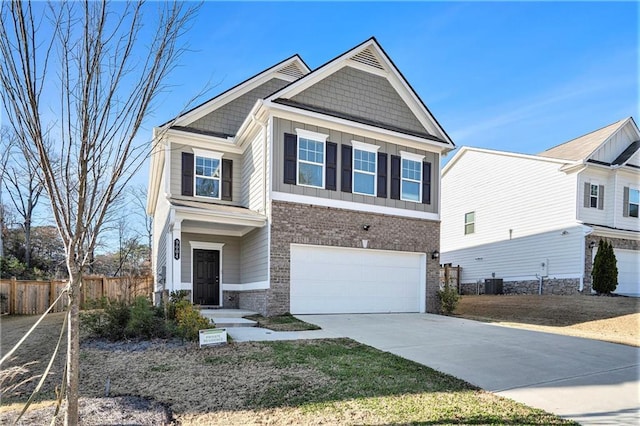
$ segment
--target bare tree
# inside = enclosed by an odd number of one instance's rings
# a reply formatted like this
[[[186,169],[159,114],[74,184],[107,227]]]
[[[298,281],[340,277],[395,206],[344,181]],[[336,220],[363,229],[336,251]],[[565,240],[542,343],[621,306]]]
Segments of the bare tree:
[[[144,237],[148,248],[148,261],[151,262],[152,250],[152,239],[153,221],[152,217],[148,215],[146,210],[147,188],[145,185],[137,185],[130,188],[130,193],[133,204],[135,208],[134,215],[140,219],[144,226],[145,233],[140,237]]]
[[[34,162],[27,160],[29,153],[25,152],[25,148],[24,144],[13,143],[11,148],[8,152],[11,163],[5,165],[5,175],[4,180],[8,195],[17,213],[20,217],[25,239],[25,251],[24,262],[27,269],[31,269],[31,255],[32,251],[31,242],[31,232],[35,210],[45,188],[38,169],[34,167]],[[6,129],[9,139],[14,141],[18,138],[8,129]]]
[[[3,202],[2,193],[3,195],[4,180],[9,159],[9,154],[12,148],[14,142],[13,133],[11,133],[8,127],[3,127],[0,130],[0,201],[0,259],[4,258],[4,252],[3,233],[5,225],[6,208]]]
[[[3,105],[29,161],[39,168],[51,204],[52,214],[66,250],[66,266],[70,276],[66,395],[66,424],[78,424],[79,339],[79,293],[83,275],[105,219],[112,205],[148,153],[149,144],[138,144],[135,138],[159,93],[166,88],[166,78],[185,49],[179,44],[197,8],[179,3],[155,3],[143,7],[143,3],[71,2],[54,2],[47,4],[14,1],[0,3],[0,75]],[[145,14],[150,6],[158,10],[158,18],[155,22]]]

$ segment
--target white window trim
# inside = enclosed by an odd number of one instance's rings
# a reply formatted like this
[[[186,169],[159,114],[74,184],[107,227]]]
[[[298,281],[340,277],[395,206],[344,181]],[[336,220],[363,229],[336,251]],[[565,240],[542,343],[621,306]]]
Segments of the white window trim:
[[[193,182],[193,193],[194,197],[199,198],[206,199],[221,200],[222,188],[222,159],[224,154],[220,152],[214,151],[205,150],[193,148],[194,157]],[[216,180],[216,178],[204,176],[197,175],[196,171],[197,157],[212,159],[216,159],[219,161],[220,175],[217,179],[219,182],[219,186],[218,197],[214,197],[199,195],[196,194],[197,191],[196,180],[198,176],[205,179],[209,179]]]
[[[589,183],[590,187],[589,188],[589,206],[588,208],[598,208],[598,206],[600,199],[601,194],[600,193],[600,184],[597,182],[592,181],[590,182]],[[594,207],[591,204],[591,200],[593,197],[591,194],[591,190],[594,185],[597,189],[596,202],[596,206]]]
[[[469,211],[471,212],[466,212],[464,215],[464,235],[470,235],[475,234],[476,212],[474,211]],[[467,215],[470,215],[468,214],[473,214],[473,221],[471,222],[467,222]],[[473,225],[473,231],[468,233],[467,232],[467,226],[469,225]]]
[[[377,194],[377,174],[378,168],[377,157],[377,153],[380,147],[380,146],[365,143],[357,141],[351,141],[352,146],[353,150],[352,159],[352,193],[366,196],[375,197]],[[374,173],[370,172],[361,170],[355,170],[355,150],[365,151],[374,154]],[[368,175],[373,176],[374,180],[373,193],[371,194],[359,192],[355,191],[355,177],[356,173],[359,173]]]
[[[421,203],[423,194],[422,193],[422,182],[424,178],[423,173],[422,167],[422,163],[425,157],[424,155],[421,155],[404,151],[400,151],[401,156],[400,173],[401,186],[400,189],[400,199],[403,201],[418,203]],[[404,178],[402,175],[402,163],[404,159],[411,161],[420,163],[420,182],[412,179]],[[417,182],[419,190],[418,200],[413,200],[407,199],[403,197],[403,181],[413,182]]]
[[[303,129],[296,128],[295,130],[298,138],[296,150],[296,185],[304,187],[307,187],[319,189],[325,189],[326,185],[326,142],[329,136],[330,135],[310,131]],[[323,146],[323,159],[321,176],[322,180],[321,186],[303,184],[299,182],[299,165],[300,163],[316,165],[320,165],[320,163],[312,162],[304,160],[300,160],[299,156],[300,142],[299,143],[300,138],[312,140],[318,142],[322,142]]]

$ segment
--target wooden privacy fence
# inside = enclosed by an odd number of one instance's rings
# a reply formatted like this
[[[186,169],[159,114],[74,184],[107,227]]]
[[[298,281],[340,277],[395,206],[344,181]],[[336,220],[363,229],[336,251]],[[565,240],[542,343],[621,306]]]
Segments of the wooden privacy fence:
[[[453,266],[450,264],[441,265],[439,279],[440,283],[440,287],[443,288],[447,282],[449,286],[450,286],[458,290],[458,293],[460,293],[460,286],[461,266]]]
[[[39,281],[20,281],[13,279],[0,279],[0,314],[24,314],[31,315],[44,313],[65,288],[67,284],[67,280]],[[80,296],[81,307],[91,300],[99,300],[104,297],[110,300],[115,300],[129,302],[138,296],[152,297],[153,289],[153,277],[148,276],[142,277],[103,277],[89,276],[83,278]],[[62,297],[50,312],[61,312],[65,310],[67,302],[66,298]]]

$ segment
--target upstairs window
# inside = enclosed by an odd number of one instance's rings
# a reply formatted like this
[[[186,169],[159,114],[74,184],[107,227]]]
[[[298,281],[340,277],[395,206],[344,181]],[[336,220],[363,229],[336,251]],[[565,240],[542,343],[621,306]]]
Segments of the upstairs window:
[[[598,185],[590,184],[590,195],[589,199],[591,209],[592,208],[597,208],[598,204],[598,198],[599,190],[598,192],[599,187]]]
[[[402,152],[401,153],[401,195],[400,199],[406,201],[421,202],[422,198],[422,160],[424,156]]]
[[[377,152],[379,146],[352,141],[353,151],[353,193],[374,196],[376,195]]]
[[[593,182],[584,182],[584,208],[595,208],[599,210],[604,210],[604,186]]]
[[[297,184],[300,185],[320,188],[324,188],[325,184],[325,143],[328,136],[300,129],[296,129],[298,137],[297,166]]]
[[[475,232],[475,212],[470,212],[465,214],[464,231],[465,235],[472,234]]]
[[[640,190],[630,188],[629,191],[628,212],[630,217],[639,218],[640,194]]]
[[[197,150],[194,150],[195,154],[195,171],[194,175],[195,181],[195,196],[207,197],[217,199],[221,199],[221,190],[220,192],[222,169],[222,155],[215,153],[209,153]]]

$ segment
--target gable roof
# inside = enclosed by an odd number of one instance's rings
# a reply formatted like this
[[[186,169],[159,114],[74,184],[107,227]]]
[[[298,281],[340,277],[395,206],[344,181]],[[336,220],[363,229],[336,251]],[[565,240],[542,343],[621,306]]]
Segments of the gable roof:
[[[616,122],[604,127],[561,144],[544,151],[538,154],[539,156],[562,159],[572,161],[587,161],[605,142],[628,122],[632,118],[628,118]]]
[[[310,69],[298,54],[296,54],[288,58],[239,83],[226,91],[175,117],[158,127],[163,127],[169,124],[185,128],[195,121],[218,109],[272,79],[276,78],[290,82],[294,81],[309,73]]]
[[[453,148],[455,144],[426,106],[374,37],[373,37],[329,61],[315,70],[277,91],[264,100],[293,107],[362,123],[429,139],[447,145]],[[425,130],[425,132],[413,132],[376,121],[369,120],[346,113],[296,102],[293,98],[328,77],[347,66],[385,78],[402,99]]]

